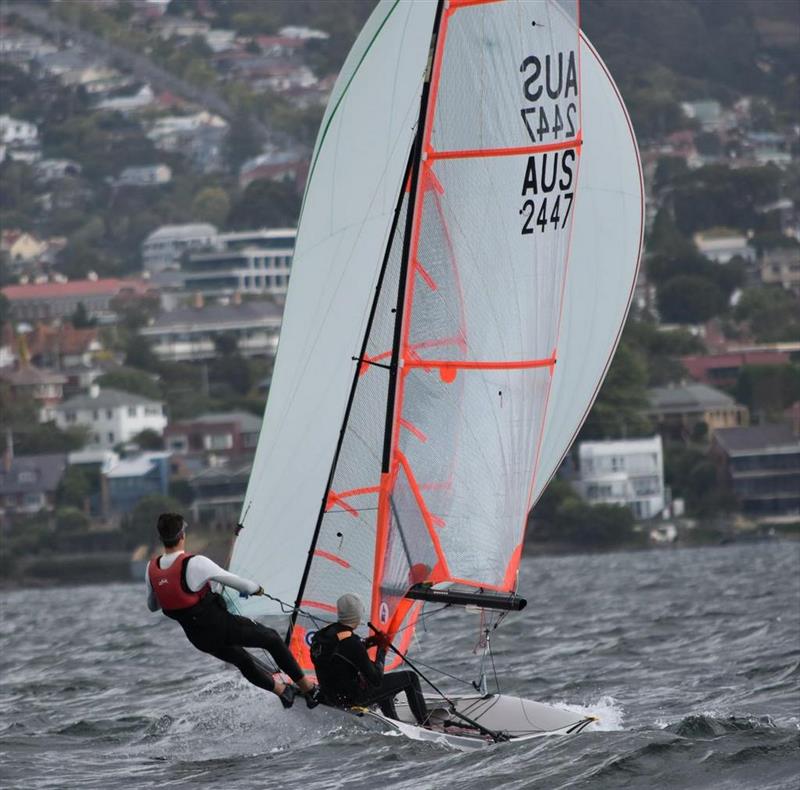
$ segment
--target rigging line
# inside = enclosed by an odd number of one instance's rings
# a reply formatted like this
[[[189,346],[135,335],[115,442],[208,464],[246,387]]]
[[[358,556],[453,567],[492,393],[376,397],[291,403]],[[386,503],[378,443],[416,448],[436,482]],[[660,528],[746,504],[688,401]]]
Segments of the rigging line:
[[[509,741],[508,735],[503,732],[490,729],[467,716],[458,710],[454,702],[448,697],[408,659],[407,655],[397,648],[390,642],[388,647],[440,696],[450,707],[450,713],[466,722],[479,730],[482,734],[487,735],[492,738],[495,743]],[[366,624],[375,632],[380,633],[370,621]]]

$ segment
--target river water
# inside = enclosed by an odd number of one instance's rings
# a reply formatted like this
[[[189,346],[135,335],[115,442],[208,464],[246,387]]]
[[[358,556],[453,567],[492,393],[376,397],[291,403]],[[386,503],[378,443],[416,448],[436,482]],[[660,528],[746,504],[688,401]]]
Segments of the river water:
[[[439,746],[361,730],[354,720],[332,711],[299,707],[285,713],[274,697],[246,684],[236,672],[193,650],[176,624],[146,610],[141,584],[2,592],[0,632],[0,786],[7,788],[427,788],[798,788],[800,773],[800,543],[773,543],[718,548],[560,557],[525,557],[520,588],[531,601],[527,609],[506,619],[494,638],[495,660],[503,691],[599,714],[600,729],[573,737],[557,737],[465,754]],[[449,610],[429,619],[417,656],[474,677],[478,616]],[[444,679],[443,685],[456,692],[456,682]]]

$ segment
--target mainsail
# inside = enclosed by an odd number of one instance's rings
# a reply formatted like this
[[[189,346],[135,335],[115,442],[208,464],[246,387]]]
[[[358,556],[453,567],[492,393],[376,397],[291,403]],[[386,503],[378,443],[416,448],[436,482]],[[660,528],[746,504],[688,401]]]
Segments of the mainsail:
[[[643,195],[637,149],[624,106],[604,66],[580,32],[577,0],[451,0],[447,3],[384,2],[375,10],[340,76],[320,132],[305,200],[273,386],[232,561],[233,570],[261,581],[276,597],[295,602],[291,648],[308,668],[307,633],[334,615],[336,598],[344,592],[357,592],[369,603],[371,621],[407,646],[423,601],[407,596],[411,588],[454,585],[501,595],[514,595],[528,512],[565,454],[590,407],[615,348],[635,280],[641,245]]]

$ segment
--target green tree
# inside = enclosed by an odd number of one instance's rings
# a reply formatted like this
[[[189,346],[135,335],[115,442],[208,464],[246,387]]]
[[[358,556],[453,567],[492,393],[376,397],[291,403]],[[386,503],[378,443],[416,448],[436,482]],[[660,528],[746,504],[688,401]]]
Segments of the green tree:
[[[134,436],[131,441],[139,446],[143,450],[153,451],[164,450],[164,445],[163,437],[155,431],[151,429],[145,429]]]
[[[800,335],[800,311],[798,311],[797,302],[793,296],[779,287],[771,287],[751,288],[744,291],[733,313],[737,319],[748,323],[751,331],[759,342],[776,342],[796,340]]]
[[[97,383],[104,388],[110,388],[144,396],[159,401],[162,397],[161,389],[153,375],[136,368],[123,367],[105,373],[97,379]]]
[[[624,341],[619,345],[612,364],[593,407],[580,433],[580,441],[648,435],[653,430],[650,421],[642,415],[648,404],[646,387],[648,378],[646,358],[629,343]]]
[[[157,540],[156,524],[159,514],[166,512],[179,512],[182,508],[181,502],[169,496],[153,495],[141,499],[135,506],[131,513],[121,524],[126,537],[126,542],[131,548],[143,544],[153,545]]]
[[[83,469],[76,465],[70,465],[66,469],[60,481],[56,491],[56,503],[60,506],[84,511],[90,494],[90,482]]]
[[[70,319],[74,328],[79,329],[90,328],[96,326],[97,322],[96,319],[90,318],[89,314],[83,302],[79,302],[75,310]]]
[[[192,203],[192,212],[198,221],[208,222],[218,227],[223,225],[230,210],[230,201],[225,190],[219,187],[206,187],[199,192]]]
[[[702,323],[719,314],[725,309],[725,300],[722,292],[714,282],[700,276],[688,275],[680,275],[669,280],[658,289],[658,304],[662,319],[669,323],[693,324]]]
[[[248,185],[241,197],[235,202],[228,219],[228,226],[233,229],[260,227],[283,227],[295,225],[299,217],[300,199],[293,184],[266,180],[257,180]]]
[[[129,340],[126,347],[125,361],[125,365],[147,371],[158,372],[159,366],[159,361],[148,340],[142,336],[138,335],[134,335]]]
[[[67,506],[59,508],[56,512],[55,517],[56,529],[60,532],[68,532],[72,533],[84,531],[88,528],[90,523],[89,519],[81,509]]]
[[[774,419],[779,419],[785,409],[800,399],[800,364],[792,363],[785,365],[745,365],[740,368],[735,387],[735,394],[737,401],[747,406],[752,414]]]

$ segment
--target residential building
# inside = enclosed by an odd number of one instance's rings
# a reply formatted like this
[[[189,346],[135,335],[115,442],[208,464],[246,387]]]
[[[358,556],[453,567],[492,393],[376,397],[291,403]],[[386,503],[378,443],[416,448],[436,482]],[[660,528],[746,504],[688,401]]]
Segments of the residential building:
[[[789,247],[774,248],[765,251],[760,262],[760,274],[762,282],[766,285],[779,285],[786,290],[791,291],[800,296],[800,246],[796,245]]]
[[[56,425],[63,429],[76,426],[85,426],[89,433],[88,448],[112,448],[116,445],[127,442],[144,430],[151,430],[162,436],[167,423],[163,403],[138,395],[108,388],[101,389],[94,383],[87,394],[76,396],[64,402],[54,409]]]
[[[232,335],[237,341],[239,353],[246,356],[275,356],[282,318],[282,310],[274,301],[265,300],[203,306],[203,299],[198,299],[193,307],[176,309],[163,313],[151,324],[140,329],[140,335],[150,340],[154,352],[164,361],[194,361],[214,358],[218,355],[214,340],[221,335]]]
[[[0,470],[0,524],[10,516],[18,514],[34,514],[44,510],[53,510],[56,491],[67,465],[67,455],[63,453],[47,454],[19,457],[13,457],[13,448],[9,448],[5,454]]]
[[[193,494],[191,509],[192,518],[195,522],[221,529],[229,529],[237,523],[245,497],[251,469],[251,460],[242,461],[232,461],[228,463],[209,467],[190,476],[188,482]]]
[[[790,360],[790,349],[776,348],[768,346],[755,346],[748,348],[734,349],[708,354],[683,356],[680,361],[692,378],[710,385],[727,387],[735,384],[741,367],[747,365],[788,365]]]
[[[82,169],[80,164],[72,160],[66,159],[56,159],[50,158],[41,160],[34,165],[34,171],[36,175],[36,179],[41,183],[47,183],[70,177],[76,177],[81,175]]]
[[[729,121],[724,113],[720,102],[715,100],[708,99],[681,103],[681,107],[686,117],[690,119],[697,120],[700,124],[703,131],[719,132],[728,129]]]
[[[11,146],[36,144],[38,141],[38,130],[36,125],[25,121],[16,119],[8,115],[0,115],[0,142],[6,145]]]
[[[54,419],[54,409],[61,401],[63,397],[63,388],[67,381],[67,377],[60,373],[40,369],[25,363],[19,369],[6,369],[0,370],[0,380],[7,385],[12,399],[24,403],[34,403],[38,409],[38,417],[40,422],[46,422]]]
[[[217,234],[216,226],[206,223],[191,223],[182,225],[170,225],[162,226],[150,233],[143,243],[142,248],[142,257],[144,269],[150,272],[158,272],[178,263],[182,255],[187,251],[213,247]]]
[[[99,330],[93,327],[77,329],[69,323],[64,323],[54,326],[37,322],[32,331],[24,335],[29,355],[32,362],[41,367],[63,369],[84,365],[89,366],[96,355],[103,351]]]
[[[97,103],[96,108],[100,110],[115,111],[124,114],[131,113],[149,106],[155,101],[155,95],[150,85],[145,84],[132,94],[115,96],[103,99]]]
[[[189,158],[196,167],[203,172],[210,172],[220,167],[223,159],[222,152],[223,143],[229,129],[228,123],[219,116],[203,111],[193,115],[163,117],[156,120],[147,132],[147,136],[158,150],[179,154]]]
[[[686,438],[692,436],[699,425],[705,425],[709,434],[721,428],[749,425],[749,414],[747,408],[736,403],[732,397],[721,391],[702,383],[681,384],[649,389],[649,405],[647,415],[656,423],[659,433],[674,438]]]
[[[194,419],[171,423],[164,432],[165,447],[176,454],[210,454],[226,456],[241,456],[255,453],[261,426],[261,419],[247,412],[229,412],[203,415]]]
[[[108,504],[111,512],[120,513],[129,513],[143,497],[157,495],[166,496],[169,490],[170,460],[171,452],[144,452],[134,456],[121,459],[104,474],[107,488]]]
[[[141,187],[158,186],[169,183],[172,178],[172,172],[170,167],[164,164],[156,164],[147,166],[129,167],[124,169],[117,180],[116,185],[120,187]]]
[[[717,463],[721,476],[725,479],[740,502],[743,512],[751,516],[765,518],[790,515],[800,515],[800,437],[792,425],[788,423],[768,424],[745,428],[732,428],[718,431],[715,435],[712,447],[712,456]]]
[[[658,517],[665,508],[667,498],[664,485],[662,437],[655,436],[650,438],[591,442],[582,442],[579,446],[579,476],[575,486],[582,497],[592,504],[617,504],[629,507],[637,519],[646,519]]]
[[[0,239],[0,251],[5,252],[12,263],[33,261],[42,256],[48,249],[47,241],[40,240],[30,233],[17,229],[3,230]]]
[[[102,322],[116,321],[116,316],[111,307],[112,300],[124,294],[146,294],[155,290],[147,281],[138,279],[109,279],[92,279],[5,286],[2,291],[10,303],[11,320],[32,322],[68,318],[74,314],[79,304],[83,305],[90,317],[96,317]]]
[[[298,192],[302,192],[308,174],[309,164],[309,158],[304,152],[296,151],[272,151],[260,155],[247,161],[241,166],[239,174],[239,184],[244,190],[251,182],[262,179],[292,183]]]
[[[182,275],[185,291],[201,293],[207,296],[224,296],[236,293],[285,297],[288,287],[296,230],[292,229],[279,229],[220,234],[217,238],[216,246],[226,248],[213,251],[192,253],[182,266]]]
[[[108,482],[106,476],[120,461],[120,456],[112,450],[94,449],[76,451],[68,454],[68,466],[76,466],[80,467],[86,478],[93,482],[97,481],[98,485],[90,485],[90,492],[87,498],[87,503],[90,515],[104,519],[108,517],[110,510],[108,494]]]
[[[741,257],[744,261],[752,263],[756,258],[756,250],[748,244],[748,237],[731,230],[721,229],[713,229],[694,234],[694,241],[701,254],[717,263],[725,264],[735,257]]]

